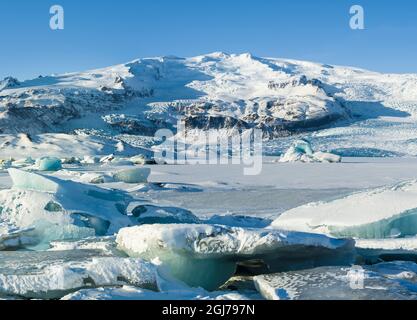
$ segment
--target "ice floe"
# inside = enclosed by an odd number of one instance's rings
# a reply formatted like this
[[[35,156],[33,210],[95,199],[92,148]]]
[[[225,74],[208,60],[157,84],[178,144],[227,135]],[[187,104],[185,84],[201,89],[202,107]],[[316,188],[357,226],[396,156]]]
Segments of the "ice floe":
[[[398,262],[383,263],[372,266],[360,267],[361,266],[345,267],[322,267],[313,269],[258,276],[254,277],[255,284],[259,291],[266,299],[275,300],[392,300],[409,300],[417,298],[417,264],[410,262]]]
[[[117,249],[117,245],[115,240],[115,236],[109,236],[105,237],[92,237],[79,240],[68,241],[54,241],[49,244],[51,248],[47,251],[59,251],[84,250],[94,250],[102,252],[103,255],[115,256],[124,255]]]
[[[210,225],[176,224],[178,225],[145,225],[121,229],[117,236],[118,247],[132,257],[140,257],[150,261],[156,259],[169,269],[173,276],[194,287],[202,287],[209,290],[215,290],[226,281],[235,273],[237,262],[255,259],[263,259],[272,269],[287,268],[289,264],[308,265],[320,264],[320,260],[326,260],[331,254],[331,258],[336,264],[344,259],[349,259],[353,243],[351,241],[334,239],[321,235],[309,234],[294,232],[285,232],[274,230],[236,228]]]
[[[91,300],[95,301],[106,300],[136,300],[134,301],[143,300],[203,300],[218,300],[222,301],[229,300],[233,301],[248,300],[252,297],[236,292],[209,292],[202,290],[198,290],[190,288],[187,290],[176,290],[165,292],[158,292],[130,286],[124,286],[122,287],[103,288],[91,289],[84,289],[68,295],[62,298],[62,300],[81,300],[85,301]]]
[[[70,292],[85,288],[108,286],[132,285],[149,289],[157,289],[156,276],[157,268],[152,264],[139,259],[104,257],[99,257],[83,261],[62,263],[54,263],[24,274],[0,272],[0,293],[10,295],[15,295],[30,298],[49,298],[49,299],[62,297]]]
[[[408,238],[381,239],[357,239],[355,242],[355,247],[366,250],[379,250],[383,251],[388,252],[396,250],[408,251],[410,252],[414,251],[417,256],[417,237],[410,237]]]
[[[69,157],[61,159],[62,164],[71,165],[77,165],[81,164],[81,159],[77,157]]]
[[[340,237],[351,237],[367,239],[390,238],[413,236],[417,234],[417,181],[411,181],[398,184],[394,186],[380,188],[368,191],[356,193],[333,201],[308,204],[285,212],[272,223],[272,227],[291,230],[329,234]]]

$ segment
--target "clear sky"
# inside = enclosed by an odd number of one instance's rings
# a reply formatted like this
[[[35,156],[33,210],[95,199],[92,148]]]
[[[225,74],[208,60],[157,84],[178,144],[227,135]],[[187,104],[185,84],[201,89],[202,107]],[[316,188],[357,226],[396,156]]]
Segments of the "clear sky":
[[[24,79],[40,75],[84,70],[126,62],[137,58],[164,55],[192,56],[217,51],[232,53],[250,52],[254,55],[308,60],[332,64],[349,65],[387,72],[417,72],[417,1],[413,0],[257,0],[108,0],[14,0],[0,2],[0,78],[11,75]],[[63,5],[65,12],[65,30],[53,31],[49,28],[49,8],[55,4]],[[365,30],[354,31],[349,28],[349,8],[356,3],[365,8]]]

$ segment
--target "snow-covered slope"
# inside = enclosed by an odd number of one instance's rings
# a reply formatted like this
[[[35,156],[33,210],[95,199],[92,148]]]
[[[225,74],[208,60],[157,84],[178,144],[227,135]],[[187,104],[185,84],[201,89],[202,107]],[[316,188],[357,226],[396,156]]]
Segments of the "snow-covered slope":
[[[346,150],[386,150],[394,153],[417,154],[417,144],[409,140],[407,150],[397,142],[414,139],[417,128],[416,124],[417,108],[417,75],[384,74],[346,67],[340,67],[300,61],[255,57],[249,54],[231,55],[222,52],[189,58],[167,57],[140,59],[129,63],[91,71],[43,77],[22,82],[10,77],[0,82],[0,134],[4,137],[21,133],[33,135],[49,133],[79,134],[117,138],[128,143],[132,143],[132,136],[152,136],[160,128],[175,128],[178,118],[183,119],[187,129],[243,129],[255,127],[263,129],[265,138],[278,138],[313,130],[313,137],[329,151],[340,148],[341,142]],[[388,138],[393,144],[381,144],[380,139]],[[275,149],[280,152],[285,146],[278,143]],[[349,137],[355,137],[354,142],[350,141]],[[0,147],[6,150],[10,145]]]

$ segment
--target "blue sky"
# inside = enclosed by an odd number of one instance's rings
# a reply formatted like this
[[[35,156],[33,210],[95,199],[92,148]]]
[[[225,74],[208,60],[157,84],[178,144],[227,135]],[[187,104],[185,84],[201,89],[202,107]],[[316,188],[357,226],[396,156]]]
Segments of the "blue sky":
[[[16,0],[11,1],[0,1],[0,78],[10,75],[23,79],[48,74],[83,70],[125,62],[141,57],[165,55],[191,56],[217,51],[232,53],[250,52],[255,55],[301,59],[333,64],[357,66],[384,72],[417,72],[417,2],[413,0],[350,0],[213,0],[207,1],[193,0],[83,0]],[[365,10],[366,31],[354,31],[349,28],[349,8],[354,4],[361,4]],[[65,10],[65,31],[52,31],[49,27],[49,7],[55,4],[61,4]]]

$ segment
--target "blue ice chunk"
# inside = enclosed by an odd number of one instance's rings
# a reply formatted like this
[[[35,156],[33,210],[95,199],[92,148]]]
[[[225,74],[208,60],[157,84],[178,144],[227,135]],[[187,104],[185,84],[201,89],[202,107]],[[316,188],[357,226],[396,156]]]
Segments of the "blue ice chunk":
[[[53,157],[42,157],[36,161],[36,167],[41,171],[58,171],[62,169],[62,162],[60,159]]]
[[[296,150],[300,153],[309,155],[313,155],[313,153],[314,153],[312,148],[310,142],[304,139],[299,139],[301,140],[297,140],[294,144]]]

